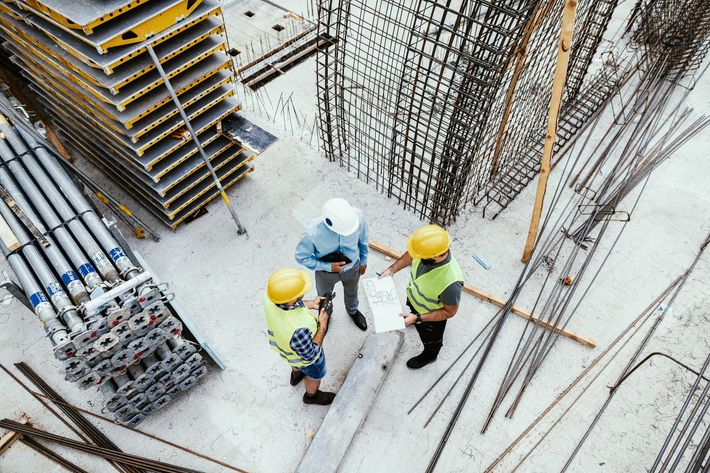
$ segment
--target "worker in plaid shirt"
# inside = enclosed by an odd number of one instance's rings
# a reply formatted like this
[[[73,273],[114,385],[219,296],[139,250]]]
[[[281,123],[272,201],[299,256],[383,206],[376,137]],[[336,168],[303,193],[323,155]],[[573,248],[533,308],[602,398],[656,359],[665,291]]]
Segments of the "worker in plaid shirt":
[[[317,297],[312,300],[303,300],[303,296],[311,287],[310,276],[304,271],[287,268],[274,272],[268,280],[264,308],[266,318],[269,344],[291,368],[290,385],[295,386],[304,379],[305,391],[302,401],[307,404],[329,405],[335,397],[335,393],[319,391],[319,386],[326,373],[326,359],[322,344],[328,326],[329,318],[327,311],[330,307],[319,308],[323,297]],[[310,310],[320,310],[317,318]]]

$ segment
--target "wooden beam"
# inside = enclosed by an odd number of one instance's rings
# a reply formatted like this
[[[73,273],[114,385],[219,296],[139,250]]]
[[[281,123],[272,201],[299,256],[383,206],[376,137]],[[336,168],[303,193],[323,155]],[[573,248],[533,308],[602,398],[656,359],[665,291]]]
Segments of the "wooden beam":
[[[8,431],[0,440],[0,455],[6,451],[13,443],[19,440],[22,436],[22,434],[12,431]],[[23,424],[28,424],[30,419],[27,415],[23,413],[18,421]]]
[[[16,236],[9,226],[4,218],[0,215],[0,238],[4,244],[11,252],[16,250],[20,247],[20,243]]]
[[[558,118],[565,86],[571,46],[576,14],[577,0],[565,0],[562,17],[560,40],[558,45],[557,58],[553,81],[545,140],[535,200],[528,234],[522,257],[522,262],[529,262],[537,237],[540,218],[542,213],[547,184],[551,167],[551,158],[557,135],[558,125]]]
[[[73,158],[68,151],[64,146],[59,138],[51,126],[49,126],[47,122],[43,122],[44,127],[47,136],[59,154],[68,162],[73,163],[74,159]]]
[[[598,345],[595,341],[585,337],[569,329],[562,329],[553,325],[543,320],[538,316],[516,306],[512,306],[511,312],[523,318],[531,321],[549,330],[553,330],[563,336],[590,348],[594,348]],[[464,284],[463,290],[468,293],[480,299],[490,303],[498,307],[503,307],[507,301],[496,297],[472,286],[468,284]],[[372,249],[395,259],[399,258],[401,254],[375,241],[370,241],[368,246]]]

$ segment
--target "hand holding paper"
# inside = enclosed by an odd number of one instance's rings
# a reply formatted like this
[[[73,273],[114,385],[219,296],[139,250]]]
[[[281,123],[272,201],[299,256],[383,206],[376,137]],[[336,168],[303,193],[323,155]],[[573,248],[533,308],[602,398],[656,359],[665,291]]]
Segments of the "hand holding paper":
[[[378,333],[406,328],[404,319],[401,315],[402,311],[402,306],[400,301],[392,278],[389,277],[363,279],[364,286],[373,315],[375,326],[375,332]]]

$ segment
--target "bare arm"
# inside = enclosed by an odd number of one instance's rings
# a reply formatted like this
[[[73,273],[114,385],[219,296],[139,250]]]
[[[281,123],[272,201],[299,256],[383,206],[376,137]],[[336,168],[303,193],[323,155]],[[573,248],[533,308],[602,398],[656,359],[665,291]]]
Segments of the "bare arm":
[[[319,322],[318,330],[313,338],[313,343],[318,344],[316,345],[322,346],[323,340],[328,327],[329,317],[324,308],[319,314],[318,318]]]
[[[413,259],[409,253],[405,252],[402,256],[391,265],[387,269],[381,273],[380,278],[389,276],[393,276],[397,272],[411,265]]]
[[[431,322],[447,320],[455,316],[458,310],[459,305],[452,306],[448,305],[444,305],[444,307],[429,313],[421,314],[422,322]],[[403,313],[402,316],[405,317],[405,326],[413,325],[416,321],[416,315],[409,313]]]

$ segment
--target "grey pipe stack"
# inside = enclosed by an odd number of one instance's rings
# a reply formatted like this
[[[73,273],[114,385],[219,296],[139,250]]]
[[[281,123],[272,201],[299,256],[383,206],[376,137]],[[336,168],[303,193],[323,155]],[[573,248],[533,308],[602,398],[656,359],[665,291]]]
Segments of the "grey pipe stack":
[[[0,248],[8,261],[19,282],[32,305],[35,313],[53,345],[56,358],[65,359],[73,355],[74,350],[65,326],[57,317],[57,315],[42,288],[38,283],[22,257],[18,254],[11,254],[4,243],[0,241]],[[34,253],[36,257],[41,258],[34,246],[27,246],[22,250],[24,254]],[[8,208],[3,205],[0,210]]]
[[[89,229],[118,270],[121,277],[127,280],[133,278],[140,272],[129,259],[113,236],[93,210],[89,203],[76,186],[64,169],[36,139],[33,135],[19,127],[17,130],[22,137],[35,152],[33,159],[37,158],[51,178],[52,184],[58,187],[74,209],[84,223]]]
[[[169,298],[152,279],[151,274],[135,265],[64,169],[30,125],[12,109],[9,100],[0,94],[0,109],[13,119],[14,126],[0,114],[0,183],[25,216],[46,239],[47,246],[27,223],[11,202],[0,199],[0,214],[19,243],[19,247],[10,252],[4,240],[0,241],[0,249],[6,257],[52,344],[55,358],[63,361],[66,379],[82,389],[104,386],[105,406],[119,422],[135,426],[152,413],[166,406],[179,392],[188,390],[208,371],[201,356],[195,353],[198,348],[182,339],[182,324],[167,304]]]

